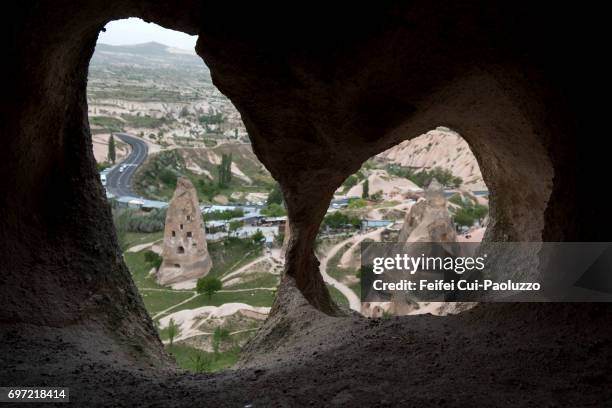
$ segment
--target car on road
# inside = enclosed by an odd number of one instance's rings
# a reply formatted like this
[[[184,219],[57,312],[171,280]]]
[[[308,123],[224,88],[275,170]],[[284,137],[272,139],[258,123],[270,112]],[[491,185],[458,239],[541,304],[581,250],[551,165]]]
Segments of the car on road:
[[[125,170],[126,166],[127,165],[121,165],[119,169],[119,173],[120,171],[121,173]]]

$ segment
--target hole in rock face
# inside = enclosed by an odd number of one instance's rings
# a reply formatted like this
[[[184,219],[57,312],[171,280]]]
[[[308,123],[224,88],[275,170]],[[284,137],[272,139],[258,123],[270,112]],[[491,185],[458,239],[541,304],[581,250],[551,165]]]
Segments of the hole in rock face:
[[[352,308],[369,317],[430,313],[441,315],[460,312],[472,307],[473,303],[420,302],[409,299],[399,299],[390,294],[386,302],[361,302],[361,246],[370,242],[397,244],[416,242],[446,242],[475,243],[461,246],[476,248],[483,238],[489,222],[489,193],[477,161],[468,144],[456,131],[443,127],[439,127],[429,132],[403,142],[367,160],[357,172],[349,176],[337,190],[322,224],[318,239],[317,255],[321,262],[321,270],[333,299],[338,303]]]
[[[169,352],[181,367],[195,371],[212,371],[229,367],[237,361],[241,348],[264,321],[273,302],[283,261],[281,254],[286,213],[278,185],[253,152],[248,134],[239,114],[230,101],[213,85],[209,70],[194,50],[196,38],[135,19],[112,21],[99,36],[94,55],[90,62],[87,93],[89,118],[94,154],[112,211],[118,239],[127,265],[141,294],[144,304]],[[220,319],[212,310],[227,303],[243,304],[246,314],[236,310]],[[185,233],[176,233],[185,229],[185,221],[191,228]],[[168,327],[175,324],[172,335]]]

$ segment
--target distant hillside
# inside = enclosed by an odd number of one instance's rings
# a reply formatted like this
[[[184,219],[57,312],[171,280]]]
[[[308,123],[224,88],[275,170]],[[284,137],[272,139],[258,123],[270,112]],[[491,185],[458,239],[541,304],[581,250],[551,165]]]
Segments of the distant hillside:
[[[449,169],[454,175],[463,178],[463,187],[475,191],[486,189],[477,161],[467,143],[458,133],[443,127],[440,127],[414,139],[403,142],[378,155],[378,157],[403,166],[418,168],[432,168],[438,166]]]
[[[97,44],[92,58],[90,64],[93,67],[104,66],[117,66],[134,65],[149,69],[170,68],[178,70],[185,69],[198,69],[202,74],[209,75],[207,68],[200,57],[193,51],[174,48],[155,42],[148,43],[129,45],[119,45]]]
[[[112,45],[100,43],[97,44],[95,51],[99,53],[103,52],[124,53],[139,55],[150,56],[156,55],[157,56],[171,54],[178,54],[196,56],[195,52],[192,50],[186,50],[173,48],[157,42],[149,42],[147,43],[128,45]]]
[[[88,98],[97,100],[110,99],[129,100],[133,101],[184,102],[196,99],[207,99],[212,95],[219,95],[212,83],[209,71],[200,57],[191,51],[174,48],[155,42],[131,45],[119,45],[97,44],[90,63],[89,71]]]
[[[257,158],[248,144],[223,144],[213,148],[179,148],[160,152],[149,156],[146,162],[137,172],[135,177],[134,186],[141,195],[152,198],[166,200],[172,196],[175,186],[176,178],[180,175],[190,178],[197,190],[200,200],[204,202],[221,202],[225,200],[243,200],[244,195],[250,193],[266,193],[272,188],[274,181],[269,173]],[[219,175],[218,166],[222,160],[222,155],[232,155],[232,164],[231,168],[232,180],[228,186],[221,188],[217,188]]]

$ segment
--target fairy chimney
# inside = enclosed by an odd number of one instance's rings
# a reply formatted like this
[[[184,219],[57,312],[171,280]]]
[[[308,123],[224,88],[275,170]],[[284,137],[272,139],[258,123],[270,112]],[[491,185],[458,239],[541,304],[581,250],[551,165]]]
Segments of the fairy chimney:
[[[190,180],[181,176],[177,181],[177,185],[167,211],[162,252],[163,262],[157,274],[157,280],[160,285],[165,285],[192,280],[205,276],[211,270],[212,262],[208,252],[205,231],[196,191]]]

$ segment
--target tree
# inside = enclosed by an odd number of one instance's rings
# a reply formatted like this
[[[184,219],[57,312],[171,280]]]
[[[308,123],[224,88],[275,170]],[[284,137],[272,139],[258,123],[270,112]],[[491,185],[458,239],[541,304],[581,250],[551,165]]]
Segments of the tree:
[[[272,189],[269,193],[267,200],[266,205],[270,206],[272,204],[282,204],[283,200],[283,196],[280,187],[279,183],[275,183],[272,188]]]
[[[232,161],[232,153],[228,154],[223,154],[222,157],[221,162],[218,166],[217,171],[218,169],[218,186],[221,188],[225,188],[230,184],[232,177],[231,167]]]
[[[462,208],[457,211],[453,217],[453,220],[456,224],[460,226],[471,227],[474,223],[474,218],[470,213],[469,211],[463,208]]]
[[[162,260],[161,256],[154,252],[150,250],[149,250],[145,252],[144,257],[146,263],[157,270],[161,266]]]
[[[342,184],[345,190],[349,190],[349,189],[357,184],[359,180],[359,178],[357,175],[353,174],[354,175],[350,175]]]
[[[361,224],[361,220],[355,216],[350,216],[339,211],[336,211],[324,217],[323,224],[335,229],[343,228],[347,226],[351,226],[354,228],[359,228]]]
[[[173,343],[173,342],[178,330],[177,331],[177,326],[173,318],[169,319],[168,330],[169,343],[172,347]]]
[[[256,245],[261,245],[264,241],[265,243],[265,237],[261,230],[258,229],[252,236],[251,238],[252,242]]]
[[[362,198],[367,199],[369,196],[369,180],[366,178],[363,183],[363,187]]]
[[[116,149],[114,137],[111,133],[109,140],[108,147],[108,160],[114,164],[116,159]]]
[[[198,279],[196,287],[197,292],[201,294],[206,294],[209,299],[217,292],[222,289],[222,284],[221,280],[215,277],[205,276],[205,277]]]
[[[217,327],[216,327],[213,334],[212,343],[214,353],[217,354],[219,351],[219,349],[221,342],[228,340],[230,337],[230,331],[220,326]]]
[[[287,214],[286,209],[281,204],[273,203],[266,207],[261,210],[260,213],[265,216],[270,217],[279,217],[283,216]]]

